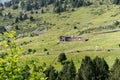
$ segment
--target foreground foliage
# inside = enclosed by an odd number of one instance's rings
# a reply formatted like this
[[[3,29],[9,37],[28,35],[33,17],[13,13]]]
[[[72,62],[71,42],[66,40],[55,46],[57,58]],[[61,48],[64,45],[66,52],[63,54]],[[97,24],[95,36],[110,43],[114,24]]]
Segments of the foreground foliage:
[[[15,32],[13,31],[9,32],[11,33],[5,32],[4,34],[0,34],[0,40],[1,38],[0,42],[1,40],[0,45],[1,49],[0,56],[0,80],[25,80],[23,79],[32,80],[45,80],[48,78],[42,78],[44,74],[42,72],[43,68],[42,70],[42,67],[38,69],[37,67],[36,69],[36,64],[34,64],[36,62],[33,62],[33,67],[32,68],[28,67],[30,66],[26,64],[26,66],[22,68],[22,67],[19,66],[19,56],[21,56],[24,52],[22,51],[24,51],[21,46],[20,46],[14,42],[15,38]]]

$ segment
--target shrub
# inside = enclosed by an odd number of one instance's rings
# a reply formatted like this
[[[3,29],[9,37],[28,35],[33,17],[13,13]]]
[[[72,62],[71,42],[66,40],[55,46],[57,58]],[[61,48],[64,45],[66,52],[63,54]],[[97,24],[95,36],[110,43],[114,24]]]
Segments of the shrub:
[[[28,49],[28,52],[31,53],[32,51],[32,49]]]
[[[31,15],[30,17],[30,21],[34,21],[35,20]]]
[[[65,53],[61,53],[58,57],[58,62],[62,62],[61,63],[67,59]]]
[[[28,49],[28,54],[33,53],[37,52],[36,51],[35,49]]]
[[[48,49],[46,48],[44,48],[44,52],[48,51]]]
[[[47,55],[49,55],[49,52],[47,52]]]
[[[18,5],[14,4],[16,5],[13,5],[13,9],[18,9]]]
[[[77,29],[77,26],[74,26],[74,29]]]

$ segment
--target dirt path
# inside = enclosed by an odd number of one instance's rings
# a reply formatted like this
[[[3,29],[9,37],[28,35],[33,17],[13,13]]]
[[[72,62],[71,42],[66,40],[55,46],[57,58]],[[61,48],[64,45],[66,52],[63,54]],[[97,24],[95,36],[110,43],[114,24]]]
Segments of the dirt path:
[[[119,32],[120,30],[120,29],[116,29],[118,30],[112,30],[100,32],[92,33],[93,34],[101,34],[108,33]]]

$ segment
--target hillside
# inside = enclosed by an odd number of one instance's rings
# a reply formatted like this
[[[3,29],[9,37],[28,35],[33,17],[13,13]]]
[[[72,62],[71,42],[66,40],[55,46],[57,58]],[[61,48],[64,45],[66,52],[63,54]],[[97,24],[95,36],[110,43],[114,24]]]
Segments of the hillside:
[[[115,57],[119,58],[119,49],[120,51],[119,44],[120,44],[119,41],[120,41],[119,34],[120,34],[118,25],[114,27],[110,27],[113,25],[114,25],[114,21],[118,20],[120,15],[119,14],[114,17],[111,16],[120,12],[116,9],[119,9],[119,6],[112,5],[108,7],[107,6],[103,6],[97,8],[97,9],[92,6],[90,7],[85,7],[75,10],[77,11],[71,12],[65,12],[60,14],[62,15],[47,13],[41,16],[44,17],[45,17],[46,21],[53,24],[57,24],[51,28],[46,32],[35,37],[27,37],[20,39],[18,39],[18,42],[23,42],[23,43],[27,42],[29,43],[24,46],[26,50],[27,49],[35,49],[36,51],[36,53],[32,55],[29,55],[30,59],[33,58],[39,58],[39,54],[41,58],[42,55],[43,57],[42,63],[43,61],[49,64],[50,63],[57,57],[59,53],[65,52],[69,57],[69,59],[73,59],[76,63],[77,64],[78,59],[76,59],[76,56],[80,56],[80,58],[82,58],[87,55],[92,56],[90,57],[100,56],[105,58],[109,64],[111,66],[114,61]],[[81,41],[65,42],[60,42],[59,39],[60,36],[80,36],[86,38],[90,39],[89,40],[88,42]],[[94,11],[98,12],[96,11],[102,8],[102,9],[106,11],[100,15],[92,14],[92,12],[90,11]],[[107,28],[100,29],[101,26],[106,26]],[[82,31],[86,31],[86,32],[81,34]],[[76,25],[77,29],[73,29]],[[89,33],[89,28],[92,31],[90,32]],[[44,51],[44,49],[47,49],[47,51]],[[94,29],[95,27],[95,31]],[[48,61],[47,59],[48,57]],[[117,11],[119,12],[116,12]]]
[[[77,70],[81,67],[81,64],[85,66],[83,63],[86,57],[84,56],[90,56],[91,60],[92,63],[97,56],[100,58],[104,61],[105,60],[108,65],[108,71],[112,69],[113,69],[113,65],[116,59],[120,59],[120,36],[119,38],[120,32],[120,7],[119,3],[120,4],[119,0],[98,0],[100,1],[92,0],[59,0],[49,0],[49,2],[43,2],[47,0],[39,0],[41,1],[35,0],[36,2],[28,0],[17,0],[19,1],[13,0],[13,2],[9,4],[1,5],[0,8],[0,33],[4,33],[4,31],[8,31],[8,32],[13,30],[16,31],[15,41],[19,46],[22,50],[23,54],[19,55],[18,58],[18,65],[23,68],[25,65],[25,68],[29,66],[30,66],[30,73],[32,74],[32,70],[36,70],[34,68],[38,68],[42,65],[47,66],[54,66],[56,71],[57,69],[59,74],[59,72],[65,64],[74,63]],[[63,36],[75,38],[81,37],[84,39],[88,39],[88,41],[81,40],[79,41],[75,40],[71,41],[60,41],[60,36]],[[58,62],[58,57],[61,53],[65,53],[67,57],[66,63],[61,64],[63,63]],[[3,49],[1,43],[0,44],[0,53],[1,55],[4,50],[10,50],[6,48],[4,49]],[[36,8],[34,5],[38,3],[42,3],[42,1],[44,5],[40,5]],[[3,37],[3,40],[7,40],[8,44],[10,42],[8,37],[7,39]],[[23,2],[25,3],[23,7],[23,9],[21,5],[22,1]],[[35,77],[37,73],[32,75],[33,79]],[[66,7],[64,11],[63,9],[64,5],[68,6]],[[79,6],[74,5],[78,3],[76,2],[82,2],[77,5]],[[59,6],[55,6],[58,2]],[[86,64],[91,64],[88,62],[90,61],[86,62]],[[29,1],[30,2],[29,6],[27,6]],[[100,64],[98,59],[98,61],[99,62],[95,64]],[[87,70],[90,67],[86,68],[86,72]],[[0,55],[0,60],[2,61],[1,57]],[[102,67],[104,66],[101,63]],[[40,79],[35,79],[37,80],[41,79],[39,78]],[[118,63],[119,65],[119,60]]]
[[[26,51],[30,49],[34,49],[36,50],[36,54],[45,55],[47,54],[52,55],[57,55],[62,52],[69,53],[86,53],[84,52],[91,53],[95,53],[95,52],[98,48],[98,53],[100,49],[101,50],[100,53],[104,53],[108,51],[110,49],[111,52],[109,53],[114,53],[114,51],[119,50],[119,42],[120,38],[118,37],[119,33],[119,24],[117,24],[113,23],[117,20],[119,20],[120,14],[119,16],[120,11],[119,10],[119,6],[115,5],[102,5],[96,6],[97,5],[92,5],[88,7],[74,8],[74,11],[68,11],[57,14],[58,13],[49,12],[41,13],[41,9],[29,11],[25,12],[24,9],[22,13],[20,9],[11,9],[12,7],[6,9],[2,11],[3,15],[7,13],[6,17],[2,16],[1,21],[1,26],[6,26],[10,25],[12,26],[12,30],[15,30],[17,33],[17,37],[21,39],[16,40],[25,46],[25,51]],[[69,42],[59,42],[59,37],[61,36],[76,36],[74,37],[80,36],[86,38],[90,39],[89,40],[88,42],[79,41]],[[16,20],[18,16],[18,22],[13,22],[16,21]],[[46,49],[49,51],[44,52],[44,49]],[[33,20],[29,19],[33,16]],[[111,51],[112,49],[113,51],[113,52]],[[82,55],[80,54],[79,54],[77,55]],[[11,18],[10,16],[11,14]]]

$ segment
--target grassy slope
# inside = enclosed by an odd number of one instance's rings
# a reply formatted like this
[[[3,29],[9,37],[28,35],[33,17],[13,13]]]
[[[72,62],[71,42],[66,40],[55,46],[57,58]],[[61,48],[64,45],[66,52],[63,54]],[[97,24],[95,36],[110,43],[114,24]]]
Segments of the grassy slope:
[[[76,64],[77,67],[79,67],[81,60],[85,55],[90,56],[93,58],[96,56],[104,57],[110,66],[111,67],[116,57],[120,58],[120,54],[119,56],[120,50],[113,50],[109,52],[106,50],[114,48],[120,49],[119,48],[118,44],[120,44],[120,36],[119,38],[120,32],[111,33],[99,34],[87,34],[79,35],[85,37],[91,39],[87,42],[77,42],[79,41],[73,42],[59,42],[59,39],[58,39],[60,35],[69,35],[78,36],[79,34],[79,31],[82,30],[89,28],[99,27],[101,25],[105,25],[113,23],[113,21],[118,20],[120,16],[120,15],[114,16],[116,17],[111,17],[111,15],[115,15],[115,14],[119,13],[119,6],[116,6],[112,5],[108,7],[110,8],[106,8],[106,6],[102,6],[98,8],[92,7],[81,8],[76,10],[75,12],[67,12],[63,13],[60,15],[56,14],[46,13],[42,15],[37,16],[36,18],[43,17],[44,20],[50,23],[57,24],[54,26],[45,33],[39,36],[35,37],[27,37],[20,39],[16,40],[19,42],[29,41],[33,41],[32,42],[25,46],[24,45],[25,49],[31,48],[37,50],[36,54],[23,56],[21,57],[23,61],[23,63],[28,63],[30,59],[39,59],[39,61],[38,62],[42,64],[44,62],[46,62],[48,65],[52,63],[55,65],[57,69],[59,69],[61,65],[55,59],[59,54],[59,53],[64,52],[66,53],[73,52],[72,54],[67,54],[68,59],[73,59]],[[90,14],[92,13],[90,12],[96,12],[101,8],[105,8],[104,11],[105,12],[101,15]],[[46,52],[44,52],[44,48],[47,48],[50,55],[46,55]],[[100,49],[104,51],[84,51],[87,50],[97,50]],[[78,26],[78,30],[74,30],[74,26]],[[79,50],[84,52],[74,52]],[[41,55],[42,53],[42,57],[37,55]],[[86,24],[88,24],[87,28],[86,25]],[[53,63],[54,59],[55,61],[54,63]]]

